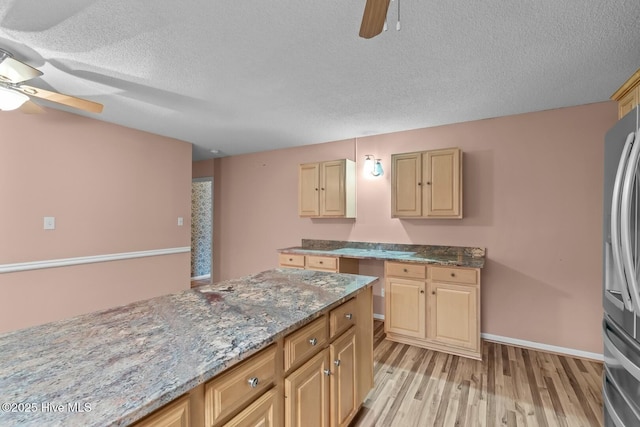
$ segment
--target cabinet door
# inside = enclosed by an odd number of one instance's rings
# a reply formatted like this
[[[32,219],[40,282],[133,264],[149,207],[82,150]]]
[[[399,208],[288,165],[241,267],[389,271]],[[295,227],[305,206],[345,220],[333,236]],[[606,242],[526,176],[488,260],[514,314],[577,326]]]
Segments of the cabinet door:
[[[180,398],[160,409],[147,418],[135,424],[135,427],[186,427],[190,426],[190,400],[188,395]]]
[[[320,216],[345,216],[346,212],[345,197],[345,160],[338,160],[336,161],[322,162],[320,168]]]
[[[422,215],[422,198],[421,153],[402,154],[392,155],[392,217],[418,217]]]
[[[462,218],[461,175],[461,153],[459,149],[455,149],[438,150],[425,152],[423,156],[423,186],[424,190],[423,201],[423,211],[425,216],[430,217]]]
[[[285,378],[285,427],[329,427],[329,377],[327,377],[329,353],[327,348]]]
[[[310,164],[301,164],[299,167],[299,216],[318,216],[320,212],[319,205],[319,163],[312,163]]]
[[[428,338],[446,344],[473,350],[479,350],[480,340],[478,314],[477,286],[470,286],[433,282],[428,284],[429,300],[429,324]]]
[[[347,426],[357,410],[356,395],[357,378],[356,369],[356,341],[355,328],[352,328],[343,334],[330,345],[330,354],[332,375],[330,376],[331,392],[331,427],[342,427]]]
[[[395,278],[391,277],[386,279],[386,296],[385,331],[399,334],[410,337],[420,338],[425,339],[425,311],[426,307],[425,282],[423,281]]]
[[[223,426],[226,427],[278,427],[280,424],[276,418],[277,411],[275,409],[277,402],[277,395],[274,388],[266,393]]]

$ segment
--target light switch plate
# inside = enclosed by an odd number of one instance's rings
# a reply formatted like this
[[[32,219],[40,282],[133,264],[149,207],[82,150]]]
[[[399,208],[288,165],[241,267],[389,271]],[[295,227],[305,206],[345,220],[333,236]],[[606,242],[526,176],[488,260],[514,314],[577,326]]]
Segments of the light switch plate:
[[[179,226],[183,226],[184,223],[183,218],[184,217],[178,217],[177,221],[177,225]]]
[[[44,217],[44,229],[47,230],[54,230],[55,228],[55,217]]]

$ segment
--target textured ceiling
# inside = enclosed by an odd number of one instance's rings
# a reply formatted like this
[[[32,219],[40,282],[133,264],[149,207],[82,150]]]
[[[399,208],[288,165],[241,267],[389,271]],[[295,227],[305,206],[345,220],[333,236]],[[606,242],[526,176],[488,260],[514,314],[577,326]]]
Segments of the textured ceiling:
[[[279,0],[187,0],[180,2],[164,0],[84,0],[6,0],[0,3],[0,47],[13,52],[15,57],[43,71],[44,75],[28,83],[104,103],[102,115],[80,114],[194,143],[194,160],[214,157],[209,150],[217,148],[222,156],[287,147],[603,101],[640,67],[640,1],[636,0],[401,0],[401,31],[396,31],[397,1],[390,4],[389,31],[369,40],[357,37],[365,0],[321,1]],[[50,107],[76,111],[44,103]]]

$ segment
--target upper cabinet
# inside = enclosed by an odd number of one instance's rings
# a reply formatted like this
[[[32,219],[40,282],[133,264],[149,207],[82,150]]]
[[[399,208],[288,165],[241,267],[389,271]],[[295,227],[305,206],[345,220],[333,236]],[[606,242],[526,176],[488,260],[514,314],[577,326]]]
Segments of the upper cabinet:
[[[462,151],[456,148],[400,154],[392,155],[392,216],[400,218],[462,218]]]
[[[356,212],[356,167],[355,162],[347,159],[303,164],[299,165],[299,201],[298,208],[299,216],[304,217],[327,218],[355,218]]]
[[[636,106],[640,104],[640,68],[611,96],[612,100],[618,101],[618,115],[620,119]]]

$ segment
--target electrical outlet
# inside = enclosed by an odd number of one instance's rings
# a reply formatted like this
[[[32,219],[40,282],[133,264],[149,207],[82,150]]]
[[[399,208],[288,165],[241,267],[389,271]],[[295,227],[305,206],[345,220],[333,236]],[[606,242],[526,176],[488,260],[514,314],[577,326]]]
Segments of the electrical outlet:
[[[384,297],[385,295],[385,289],[383,286],[381,289],[381,296]]]
[[[55,228],[55,217],[44,217],[44,230],[54,230]]]
[[[177,221],[177,225],[179,226],[183,226],[184,224],[184,222],[183,217],[178,217]]]

